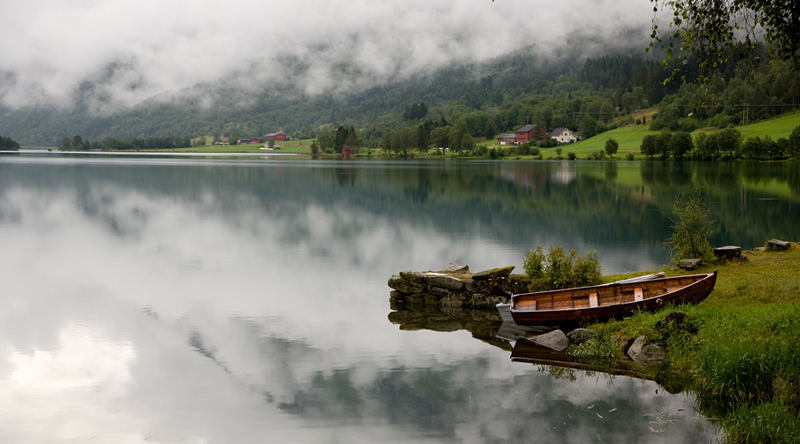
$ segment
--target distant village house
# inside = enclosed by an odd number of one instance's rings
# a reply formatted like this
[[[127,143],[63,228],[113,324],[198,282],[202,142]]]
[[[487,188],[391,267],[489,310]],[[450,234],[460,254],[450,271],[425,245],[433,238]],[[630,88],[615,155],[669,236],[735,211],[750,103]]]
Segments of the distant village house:
[[[503,134],[498,137],[498,143],[501,145],[515,144],[517,142],[515,134]]]
[[[276,141],[286,141],[287,137],[285,133],[279,131],[274,133],[267,134],[266,139]]]
[[[555,129],[551,132],[550,137],[560,143],[572,143],[577,141],[577,137],[567,128],[560,127]]]
[[[528,124],[519,129],[515,132],[516,138],[516,143],[524,143],[533,141],[538,140],[543,140],[546,135],[546,131],[542,128],[538,127],[535,125]]]
[[[514,133],[503,134],[499,136],[497,140],[500,145],[517,144],[525,143],[545,139],[547,134],[545,130],[535,125],[528,124],[519,129]]]
[[[346,145],[344,145],[342,149],[342,158],[345,159],[349,159],[350,157],[359,153],[360,149],[358,146]]]

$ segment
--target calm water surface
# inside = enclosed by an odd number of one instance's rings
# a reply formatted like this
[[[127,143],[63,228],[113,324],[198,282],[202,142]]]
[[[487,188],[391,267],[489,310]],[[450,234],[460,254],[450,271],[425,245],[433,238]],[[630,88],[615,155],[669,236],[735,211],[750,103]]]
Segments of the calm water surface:
[[[770,237],[798,239],[800,232],[799,179],[791,168],[779,165],[506,162],[356,163],[274,159],[96,158],[21,154],[0,156],[0,442],[370,442],[378,440],[426,442],[714,442],[717,429],[698,413],[692,394],[671,394],[652,381],[512,362],[509,343],[493,336],[494,323],[463,323],[458,316],[413,321],[389,308],[388,276],[402,269],[436,269],[453,262],[469,264],[473,270],[521,263],[525,250],[537,245],[567,245],[583,251],[597,251],[606,273],[653,269],[667,260],[661,243],[668,235],[672,195],[698,187],[706,192],[719,227],[714,242],[754,247]]]

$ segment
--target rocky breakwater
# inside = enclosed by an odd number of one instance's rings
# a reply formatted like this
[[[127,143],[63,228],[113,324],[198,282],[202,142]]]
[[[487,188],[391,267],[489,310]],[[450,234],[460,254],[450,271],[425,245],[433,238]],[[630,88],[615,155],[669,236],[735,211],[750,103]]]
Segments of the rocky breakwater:
[[[424,305],[428,306],[469,308],[473,309],[494,308],[496,304],[509,302],[511,294],[527,292],[530,281],[527,276],[511,274],[514,266],[497,268],[474,273],[470,272],[469,266],[451,265],[443,270],[422,272],[405,271],[391,277],[387,283],[393,290],[390,297],[392,305]]]

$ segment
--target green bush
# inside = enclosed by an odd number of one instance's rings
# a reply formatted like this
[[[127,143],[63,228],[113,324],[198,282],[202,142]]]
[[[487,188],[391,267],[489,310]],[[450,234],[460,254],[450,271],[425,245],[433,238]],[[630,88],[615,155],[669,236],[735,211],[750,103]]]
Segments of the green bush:
[[[575,160],[576,158],[576,153],[572,152],[568,152],[568,156],[569,160]]]
[[[696,193],[686,196],[678,196],[675,200],[673,207],[675,215],[673,222],[673,233],[665,243],[674,261],[687,258],[699,258],[707,260],[713,259],[712,250],[708,238],[713,232],[713,223],[701,194]]]
[[[579,256],[573,248],[567,255],[561,247],[552,247],[546,255],[540,246],[533,250],[529,250],[526,254],[524,261],[525,274],[532,280],[529,290],[534,291],[595,285],[601,283],[601,270],[596,253],[589,253],[584,257]]]

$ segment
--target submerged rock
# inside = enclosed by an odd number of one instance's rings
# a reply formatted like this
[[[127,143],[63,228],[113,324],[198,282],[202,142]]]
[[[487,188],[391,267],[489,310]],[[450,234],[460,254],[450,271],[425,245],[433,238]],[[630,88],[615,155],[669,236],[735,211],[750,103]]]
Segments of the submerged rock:
[[[566,334],[561,330],[553,330],[553,331],[530,338],[531,341],[541,346],[557,351],[564,351],[569,345],[569,340]]]
[[[638,336],[626,353],[633,361],[646,364],[659,362],[666,359],[666,353],[663,348],[649,341],[648,337],[642,336]]]

